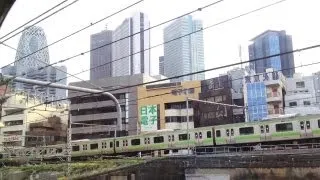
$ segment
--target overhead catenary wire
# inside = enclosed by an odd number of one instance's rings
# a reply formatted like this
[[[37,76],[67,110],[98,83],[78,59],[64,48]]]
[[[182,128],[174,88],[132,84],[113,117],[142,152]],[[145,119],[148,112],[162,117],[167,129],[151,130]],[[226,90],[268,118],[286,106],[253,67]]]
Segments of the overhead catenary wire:
[[[227,19],[211,25],[189,33],[178,37],[159,44],[153,46],[149,48],[144,49],[140,51],[138,51],[129,55],[125,56],[122,57],[100,65],[84,70],[74,74],[74,75],[78,75],[96,68],[104,66],[112,63],[132,56],[150,50],[154,48],[159,47],[172,42],[191,35],[197,33],[214,27],[225,23],[242,17],[261,10],[265,9],[278,4],[287,0],[282,0],[253,10],[234,17],[230,18]],[[61,61],[64,62],[73,58],[75,57],[73,56]],[[65,77],[58,80],[55,82],[57,82],[65,79],[69,77]],[[108,44],[99,47],[103,47],[110,44],[109,42]],[[89,51],[92,51],[96,50],[97,49],[93,49]],[[88,52],[88,51],[84,52],[84,53]],[[82,55],[82,53],[79,54]]]
[[[1,37],[0,36],[0,41],[1,43],[1,39],[2,39],[13,33],[26,25],[42,16],[46,14],[54,9],[67,2],[69,0],[65,0],[61,2],[54,6],[42,13],[35,17],[23,24],[11,31]]]
[[[72,97],[65,98],[57,100],[50,101],[45,103],[40,103],[40,104],[29,107],[30,108],[28,109],[33,108],[46,104],[54,102],[63,101],[61,100],[66,100],[74,98],[87,97],[94,94],[102,94],[100,93],[91,93],[88,95],[84,95]],[[318,47],[320,47],[320,43],[319,45],[309,46],[304,48],[300,48],[304,50],[301,50],[299,49],[288,52],[281,53],[276,55],[271,55],[272,57],[279,56],[284,55],[282,54],[287,54],[291,53],[298,52],[311,49]],[[316,62],[304,65],[299,66],[299,67],[303,67],[318,64],[320,64],[320,60],[319,62]],[[256,61],[271,58],[268,56],[266,57],[254,59],[252,60]],[[212,69],[214,70],[227,67],[225,66],[227,65],[219,67],[213,68]],[[239,65],[239,64],[239,63],[235,63],[235,65],[231,64],[227,66],[229,67]],[[134,86],[129,86],[131,87],[135,87],[140,86],[142,85],[138,84]],[[6,114],[1,116],[4,117],[9,115],[11,114]],[[246,61],[240,62],[243,64],[248,62]],[[153,82],[148,82],[150,83],[143,83],[145,84],[149,84]],[[115,90],[111,90],[113,91],[117,90],[116,88]],[[158,96],[162,96],[160,95],[155,95]],[[201,70],[200,72],[202,72]]]
[[[41,69],[60,63],[64,62],[83,55],[92,51],[93,51],[97,50],[101,48],[112,44],[136,35],[146,31],[148,31],[155,28],[173,21],[178,19],[187,15],[189,15],[198,11],[202,11],[204,9],[214,5],[223,1],[224,0],[220,0],[209,4],[202,7],[200,7],[194,10],[176,17],[160,23],[151,27],[148,28],[135,33],[128,36],[126,36],[111,42],[103,45],[86,51],[67,58],[54,63],[48,65],[43,67],[41,67]],[[2,68],[6,67],[23,59],[48,47],[65,39],[89,27],[91,27],[91,23],[90,25],[79,30],[73,33],[72,34],[58,40],[38,50],[19,59],[13,62],[2,67]],[[103,20],[100,20],[92,24],[96,24],[102,21]],[[144,0],[142,0],[135,3],[134,4],[134,5],[142,1]],[[133,5],[131,5],[126,8],[127,9]]]
[[[229,67],[235,66],[240,64],[244,64],[248,62],[249,62],[249,61],[245,61],[245,62],[236,63],[223,66],[209,69],[201,71],[191,73],[177,76],[172,77],[160,80],[153,81],[146,83],[142,83],[134,85],[128,86],[123,87],[114,89],[112,91],[123,89],[130,87],[140,86],[163,81],[191,75],[205,72],[224,68]],[[270,56],[256,59],[250,60],[250,61],[251,62],[266,59],[272,57],[280,56],[280,55],[293,53],[296,52],[306,50],[315,48],[320,46],[320,45],[315,45],[317,46],[311,46],[301,49],[296,49],[296,50],[283,53],[277,54]],[[264,6],[242,14],[235,17],[238,17],[237,18],[242,17],[245,15],[251,14],[251,13],[259,11],[266,8],[270,7],[286,0],[282,0],[275,3],[270,4],[266,6]],[[63,100],[71,99],[69,98],[63,98],[65,99],[61,99],[48,102],[48,103],[55,102]],[[224,21],[222,22],[227,22],[235,19],[234,17]],[[221,24],[221,22],[210,26],[211,27],[218,25],[216,24]],[[90,95],[95,94],[101,94],[99,93],[93,93]],[[204,29],[201,29],[195,32],[201,31]],[[34,107],[41,106],[39,105],[38,105]],[[87,95],[82,95],[85,96],[89,96]],[[76,96],[79,97],[83,97],[81,96]]]
[[[5,39],[0,42],[0,44],[7,41],[8,40],[12,38],[25,31],[31,27],[41,22],[46,19],[47,19],[52,16],[67,8],[68,7],[69,7],[79,1],[80,0],[74,0],[74,1],[59,9],[50,14],[39,20],[34,23],[33,24],[18,32]],[[5,67],[9,66],[11,64],[4,66]],[[2,66],[1,70],[3,68]]]

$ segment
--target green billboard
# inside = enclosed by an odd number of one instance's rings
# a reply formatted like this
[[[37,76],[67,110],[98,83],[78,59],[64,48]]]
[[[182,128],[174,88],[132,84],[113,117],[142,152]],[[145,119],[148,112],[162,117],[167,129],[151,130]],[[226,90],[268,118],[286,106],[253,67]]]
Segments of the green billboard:
[[[140,109],[140,115],[141,131],[152,131],[157,130],[158,122],[158,114],[157,105],[149,105],[145,106],[142,106]]]

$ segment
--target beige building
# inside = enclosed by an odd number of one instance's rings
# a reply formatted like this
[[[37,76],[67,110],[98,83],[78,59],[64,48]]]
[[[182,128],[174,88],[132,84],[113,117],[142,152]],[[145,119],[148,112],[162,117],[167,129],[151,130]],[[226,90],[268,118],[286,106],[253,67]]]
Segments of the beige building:
[[[197,99],[199,94],[201,91],[201,85],[200,81],[190,81],[186,82],[167,83],[142,86],[138,87],[138,102],[137,100],[138,108],[138,127],[140,127],[140,132],[163,129],[184,129],[187,127],[186,110],[186,97]],[[193,113],[192,102],[190,102],[188,110],[189,116],[189,127],[192,128],[194,127],[193,118]],[[151,115],[149,113],[156,108],[157,112]],[[155,123],[155,115],[156,117],[157,123]]]
[[[4,126],[0,131],[0,142],[4,147],[8,146],[13,147],[26,146],[26,141],[36,137],[29,137],[28,132],[30,129],[30,124],[42,122],[47,122],[48,118],[56,116],[60,118],[59,122],[66,125],[68,120],[68,116],[67,105],[63,104],[55,105],[50,104],[38,106],[33,108],[30,107],[42,103],[37,98],[28,96],[28,95],[21,92],[13,94],[11,96],[3,106],[1,122]],[[45,141],[49,142],[53,137],[48,137],[43,134],[41,138]]]

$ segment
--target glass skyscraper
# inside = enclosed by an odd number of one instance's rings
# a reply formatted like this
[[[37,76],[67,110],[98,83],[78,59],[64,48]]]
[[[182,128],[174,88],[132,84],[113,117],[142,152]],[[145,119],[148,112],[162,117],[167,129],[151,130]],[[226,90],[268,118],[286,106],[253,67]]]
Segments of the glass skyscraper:
[[[104,45],[111,43],[112,41],[112,31],[110,30],[104,30],[104,31],[91,35],[90,40],[91,49],[97,48],[99,48],[95,50],[90,52],[90,80],[94,80],[106,77],[111,77],[112,75],[112,67],[111,63],[112,59],[112,46],[111,44],[106,46]]]
[[[144,31],[150,27],[150,23],[147,16],[143,13],[139,12],[140,13],[135,13],[132,17],[125,19],[121,25],[116,28],[113,32],[113,36],[112,40],[116,42],[112,46],[112,77],[138,74],[145,74],[150,75],[150,30]],[[127,36],[131,37],[125,38]]]
[[[202,21],[198,20],[193,20],[191,15],[180,18],[175,21],[168,26],[164,29],[164,42],[169,42],[164,44],[164,76],[171,77],[204,70],[204,57],[203,32],[199,31],[202,27]],[[182,77],[178,79],[173,79],[173,81],[203,80],[205,79],[204,73],[199,73],[194,75]],[[198,30],[198,32],[188,35],[189,34]],[[181,38],[181,36],[185,36]]]
[[[268,30],[252,39],[252,43],[249,47],[249,59],[252,60],[286,52],[289,52],[293,50],[292,43],[292,38],[289,34],[288,36],[285,31],[276,31]],[[287,54],[264,59],[251,62],[250,67],[255,70],[255,73],[261,73],[266,72],[266,69],[271,68],[277,71],[282,70],[283,75],[287,77],[292,77],[295,71],[294,66],[294,57],[292,53]]]
[[[266,98],[266,87],[264,83],[265,82],[257,82],[253,83],[250,83],[246,84],[247,91],[248,97],[247,95],[247,100],[248,110],[247,110],[249,117],[250,121],[253,121],[262,120],[262,119],[267,117],[268,113]]]

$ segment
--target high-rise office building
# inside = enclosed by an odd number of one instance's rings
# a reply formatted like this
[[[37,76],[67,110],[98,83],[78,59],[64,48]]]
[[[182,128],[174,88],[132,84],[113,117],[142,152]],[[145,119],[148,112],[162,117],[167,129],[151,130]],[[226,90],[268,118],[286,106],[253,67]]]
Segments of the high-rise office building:
[[[159,59],[159,73],[160,75],[164,75],[164,56],[160,56]]]
[[[110,30],[104,30],[104,31],[91,35],[90,41],[91,49],[99,48],[95,50],[90,52],[90,80],[94,80],[107,77],[111,77],[112,75],[112,46],[111,41],[112,43],[112,31]],[[110,45],[106,45],[106,44],[111,44]]]
[[[144,31],[150,27],[150,23],[147,16],[143,13],[140,12],[135,14],[131,17],[124,20],[122,24],[116,28],[113,32],[113,36],[112,40],[116,42],[112,46],[112,76],[121,76],[138,74],[142,73],[148,75],[150,74],[150,50],[149,52],[150,44],[150,30]]]
[[[44,81],[55,82],[63,84],[66,84],[66,74],[67,68],[64,66],[50,66],[46,67],[50,62],[49,59],[49,52],[47,47],[46,49],[47,43],[46,36],[43,29],[40,27],[33,26],[29,27],[26,27],[21,37],[19,42],[14,66],[7,66],[2,69],[2,73],[6,75],[19,76],[24,78],[37,80]],[[66,98],[66,90],[58,89],[47,87],[37,87],[33,85],[17,82],[13,82],[12,86],[12,90],[16,90],[25,91],[36,94],[40,94],[44,97],[53,98]],[[45,67],[42,69],[38,69],[41,67]]]
[[[46,37],[44,30],[40,27],[34,26],[28,26],[30,27],[26,27],[21,36],[19,42],[15,59],[16,72],[20,74],[16,75],[21,75],[22,73],[26,73],[27,70],[32,67],[34,68],[36,67],[43,66],[50,63],[49,58],[49,53],[48,48],[44,48],[47,46],[47,42]]]
[[[288,36],[285,31],[278,31],[268,30],[263,33],[259,35],[252,39],[253,43],[249,47],[249,59],[252,60],[286,52],[289,52],[293,50],[292,43],[292,38],[289,34]],[[295,72],[294,65],[294,57],[292,53],[283,55],[277,56],[260,60],[254,61],[250,63],[250,67],[255,70],[256,73],[261,73],[266,72],[266,69],[271,68],[277,71],[282,70],[283,75],[287,77],[292,77]]]
[[[169,41],[180,37],[186,35],[185,37],[169,42],[164,45],[164,76],[171,77],[199,71],[204,70],[204,54],[203,39],[203,35],[202,31],[189,35],[188,34],[196,31],[202,29],[202,21],[198,20],[193,20],[191,16],[186,16],[177,20],[164,29],[164,43]],[[182,77],[178,79],[174,79],[173,81],[201,80],[205,78],[204,72],[190,76]]]

